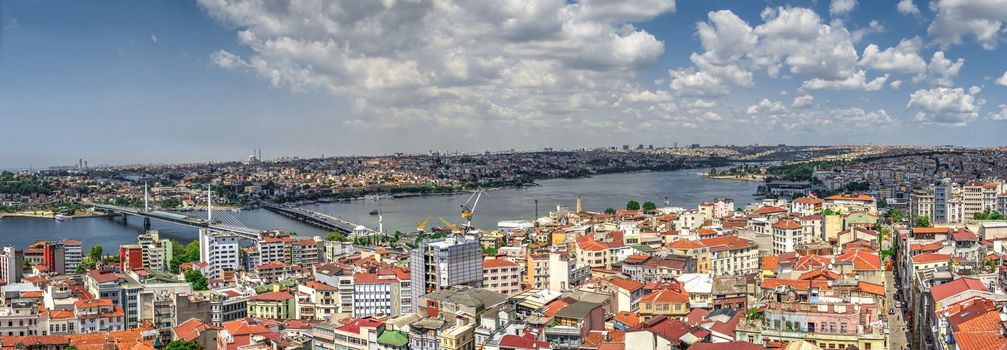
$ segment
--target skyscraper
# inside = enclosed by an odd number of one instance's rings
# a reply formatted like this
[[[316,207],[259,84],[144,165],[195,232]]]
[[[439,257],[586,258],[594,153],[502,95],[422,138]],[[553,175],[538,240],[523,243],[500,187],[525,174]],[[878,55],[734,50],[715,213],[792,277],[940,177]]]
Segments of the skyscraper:
[[[483,276],[483,262],[482,251],[478,240],[473,237],[450,237],[432,241],[421,241],[419,246],[410,252],[410,264],[412,284],[411,288],[413,310],[418,310],[417,302],[420,296],[435,291],[458,285],[466,285],[476,287],[481,287]]]

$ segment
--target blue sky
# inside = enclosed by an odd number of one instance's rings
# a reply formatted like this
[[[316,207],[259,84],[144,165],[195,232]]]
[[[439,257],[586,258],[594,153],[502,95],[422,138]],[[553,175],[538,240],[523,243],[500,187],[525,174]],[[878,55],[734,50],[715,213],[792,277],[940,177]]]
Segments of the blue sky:
[[[997,84],[1007,69],[1003,28],[1007,5],[1004,0],[912,1],[690,1],[648,0],[630,2],[538,0],[534,1],[382,2],[339,1],[290,4],[274,1],[14,1],[0,2],[0,148],[0,168],[70,164],[83,157],[93,164],[172,162],[241,159],[259,146],[268,157],[421,152],[432,149],[469,151],[634,144],[837,144],[858,143],[1000,145],[1005,127],[1007,86]]]

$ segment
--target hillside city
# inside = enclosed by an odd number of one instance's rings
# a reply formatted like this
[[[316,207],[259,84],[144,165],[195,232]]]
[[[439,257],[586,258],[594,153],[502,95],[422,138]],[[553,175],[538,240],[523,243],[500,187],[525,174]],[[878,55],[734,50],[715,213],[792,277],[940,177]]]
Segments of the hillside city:
[[[117,348],[533,350],[564,349],[700,350],[731,349],[997,349],[1006,347],[1007,268],[1003,243],[1007,240],[1007,156],[996,150],[949,148],[795,148],[779,145],[742,154],[733,148],[650,149],[643,147],[566,153],[543,152],[439,156],[402,156],[263,161],[254,156],[244,163],[87,168],[83,166],[4,173],[3,204],[8,216],[51,216],[61,221],[86,216],[138,216],[156,220],[187,220],[181,209],[201,210],[205,206],[247,206],[293,196],[301,201],[270,207],[305,223],[325,224],[323,214],[298,215],[303,198],[339,200],[305,193],[373,195],[377,186],[406,186],[418,196],[442,188],[466,192],[474,185],[529,186],[538,178],[702,166],[700,176],[758,182],[760,200],[740,204],[729,198],[710,198],[693,208],[632,199],[623,207],[597,212],[585,210],[580,196],[533,220],[514,218],[486,228],[471,224],[482,189],[474,191],[460,214],[466,223],[427,228],[428,217],[412,232],[386,232],[363,227],[337,228],[323,238],[272,229],[248,233],[206,218],[196,240],[184,245],[150,229],[139,233],[135,242],[111,248],[69,237],[0,249],[0,345],[5,349]],[[533,166],[549,158],[547,167]],[[741,157],[759,158],[747,164]]]

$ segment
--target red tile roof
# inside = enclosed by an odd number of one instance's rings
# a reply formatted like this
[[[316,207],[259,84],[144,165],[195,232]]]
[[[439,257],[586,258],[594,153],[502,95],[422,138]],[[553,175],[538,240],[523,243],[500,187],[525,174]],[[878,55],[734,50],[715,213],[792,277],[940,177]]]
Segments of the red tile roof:
[[[483,269],[492,268],[503,268],[516,267],[519,265],[507,259],[497,258],[492,258],[483,260]]]
[[[202,332],[209,330],[220,330],[221,328],[195,318],[192,318],[173,328],[175,336],[182,340],[189,341],[197,339]]]
[[[261,301],[285,301],[293,298],[293,295],[287,292],[280,291],[278,292],[270,292],[257,295],[253,296],[248,300]]]
[[[783,229],[798,229],[802,228],[800,224],[792,220],[788,219],[779,219],[773,226],[774,228]]]
[[[824,198],[824,200],[840,200],[855,201],[859,201],[870,202],[875,200],[875,198],[871,196],[860,194],[839,194]]]
[[[689,299],[688,293],[684,291],[678,291],[670,289],[665,289],[661,290],[658,290],[646,295],[641,298],[640,302],[672,303],[687,303]]]
[[[931,294],[935,302],[940,302],[946,299],[970,290],[986,292],[989,291],[984,284],[978,279],[967,277],[963,277],[935,286],[931,287]]]
[[[946,261],[950,260],[951,256],[950,254],[926,253],[922,253],[924,254],[919,254],[912,257],[912,261],[917,264],[926,263],[932,263],[937,262]]]
[[[881,261],[880,256],[870,251],[862,249],[852,249],[834,259],[838,262],[852,262],[855,270],[881,270]]]

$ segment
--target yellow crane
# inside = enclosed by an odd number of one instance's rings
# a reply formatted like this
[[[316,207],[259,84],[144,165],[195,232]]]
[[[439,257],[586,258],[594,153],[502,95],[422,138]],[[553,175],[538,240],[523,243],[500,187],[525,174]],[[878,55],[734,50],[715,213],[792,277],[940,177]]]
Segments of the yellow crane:
[[[446,226],[452,230],[452,232],[460,232],[463,230],[459,226],[452,223],[446,219],[442,217],[438,217],[439,220],[445,224],[445,226]]]
[[[423,233],[421,232],[425,232],[425,228],[428,223],[432,217],[433,216],[428,215],[428,216],[419,222],[418,221],[417,227],[417,231]]]

